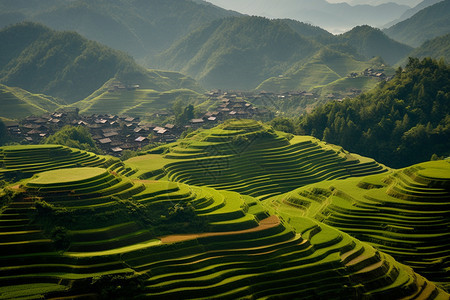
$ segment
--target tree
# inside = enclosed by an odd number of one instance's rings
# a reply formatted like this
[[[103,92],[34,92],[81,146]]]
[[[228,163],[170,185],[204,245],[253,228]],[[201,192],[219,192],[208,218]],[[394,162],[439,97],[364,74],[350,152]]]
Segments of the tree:
[[[96,145],[89,131],[85,127],[79,126],[75,127],[73,126],[67,125],[53,135],[50,136],[42,141],[43,144],[57,144],[88,151],[96,153],[101,153],[100,149]]]

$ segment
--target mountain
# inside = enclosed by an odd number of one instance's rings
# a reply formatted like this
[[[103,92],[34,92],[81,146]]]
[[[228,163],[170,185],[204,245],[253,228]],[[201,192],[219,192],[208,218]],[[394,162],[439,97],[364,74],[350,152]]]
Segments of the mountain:
[[[30,115],[40,115],[44,113],[56,111],[62,104],[52,97],[40,94],[32,94],[20,88],[14,87],[10,87],[0,84],[0,105],[1,109],[0,113],[0,117],[15,119],[20,119]]]
[[[446,34],[446,35],[432,39],[427,41],[419,47],[413,50],[408,56],[421,58],[430,57],[435,59],[439,59],[443,58],[448,64],[450,61],[450,34]]]
[[[195,31],[176,43],[159,57],[163,63],[162,67],[167,69],[178,70],[195,78],[203,85],[207,87],[230,89],[251,89],[266,78],[280,74],[293,63],[311,56],[319,48],[319,44],[300,36],[284,22],[276,20],[272,21],[261,17],[241,17],[237,18],[228,18],[216,21]]]
[[[413,16],[421,10],[427,7],[443,1],[444,0],[424,0],[412,8],[404,12],[400,18],[392,21],[383,26],[383,28],[388,28]]]
[[[302,63],[295,64],[280,76],[271,77],[263,81],[257,88],[257,90],[275,91],[280,92],[299,90],[310,90],[318,86],[325,85],[340,79],[346,78],[349,74],[354,72],[358,73],[368,68],[373,68],[377,69],[382,68],[383,62],[378,57],[368,61],[364,59],[360,60],[348,54],[333,50],[327,47],[323,47],[312,57],[306,63]]]
[[[228,9],[232,9],[245,14],[262,16],[270,18],[289,18],[319,26],[333,33],[341,33],[361,24],[366,24],[377,27],[381,26],[401,16],[410,7],[405,5],[399,5],[395,3],[385,3],[377,6],[367,5],[358,5],[352,6],[346,3],[329,3],[325,0],[281,0],[277,1],[267,0],[209,0],[209,2]]]
[[[94,0],[69,0],[37,1],[30,1],[31,6],[39,6],[35,9],[26,9],[12,1],[2,0],[3,6],[11,12],[19,12],[25,15],[27,19],[44,24],[56,30],[69,30],[78,32],[89,39],[94,40],[118,50],[121,50],[143,61],[147,58],[151,66],[151,56],[169,47],[175,40],[186,35],[199,26],[216,19],[237,14],[217,7],[205,2],[195,2],[188,0],[116,0],[112,1]]]
[[[450,83],[448,79],[450,75],[450,66],[441,61],[426,58],[422,60],[412,57],[404,69],[399,68],[392,80],[379,84],[376,89],[352,99],[341,102],[333,102],[318,107],[300,121],[298,133],[312,134],[323,139],[328,142],[340,145],[352,151],[371,157],[391,167],[402,167],[428,160],[435,154],[440,157],[449,155],[450,144],[450,121],[448,113],[450,109]]]
[[[180,74],[171,78],[163,77],[156,72],[147,70],[137,65],[133,59],[120,51],[113,50],[96,42],[87,40],[75,32],[58,32],[34,23],[22,23],[0,30],[0,83],[10,86],[17,86],[34,93],[41,93],[62,99],[68,103],[73,103],[86,97],[103,86],[107,81],[113,78],[125,84],[139,84],[144,88],[149,88],[161,91],[170,90],[174,88],[185,88],[202,90],[193,80]]]
[[[362,26],[358,26],[347,32],[339,36],[338,39],[341,43],[347,44],[353,47],[362,55],[368,58],[378,56],[382,57],[384,61],[391,65],[395,64],[407,54],[412,51],[411,47],[391,39],[379,29],[373,28],[367,25]]]
[[[450,18],[447,17],[450,15],[450,0],[445,0],[443,1],[428,7],[420,11],[410,18],[384,30],[387,35],[393,39],[411,46],[413,47],[417,47],[427,40],[431,39],[438,36],[441,36],[450,32]]]

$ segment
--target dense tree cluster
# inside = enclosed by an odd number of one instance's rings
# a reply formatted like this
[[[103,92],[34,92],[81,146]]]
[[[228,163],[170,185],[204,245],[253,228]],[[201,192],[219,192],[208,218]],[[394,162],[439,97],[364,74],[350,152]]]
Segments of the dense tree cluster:
[[[69,125],[64,127],[60,130],[54,134],[43,140],[43,144],[56,144],[63,145],[88,151],[96,153],[100,153],[101,152],[96,145],[90,133],[87,128],[80,126],[75,127]]]
[[[278,129],[283,129],[300,134],[309,134],[331,143],[341,145],[347,150],[371,157],[392,167],[402,167],[430,159],[432,155],[445,156],[449,155],[450,143],[450,66],[441,60],[410,58],[408,63],[404,69],[399,68],[391,81],[381,83],[377,88],[354,99],[347,99],[342,102],[332,102],[318,107],[310,114],[297,120],[274,120],[272,124]]]

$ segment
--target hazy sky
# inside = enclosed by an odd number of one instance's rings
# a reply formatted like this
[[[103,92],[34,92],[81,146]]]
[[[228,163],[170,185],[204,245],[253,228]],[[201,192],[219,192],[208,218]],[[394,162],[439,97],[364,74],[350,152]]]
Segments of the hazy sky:
[[[400,4],[407,5],[412,7],[415,6],[421,2],[423,1],[421,0],[327,0],[327,2],[332,3],[339,3],[346,2],[350,4],[368,4],[375,5],[390,2],[394,2]]]

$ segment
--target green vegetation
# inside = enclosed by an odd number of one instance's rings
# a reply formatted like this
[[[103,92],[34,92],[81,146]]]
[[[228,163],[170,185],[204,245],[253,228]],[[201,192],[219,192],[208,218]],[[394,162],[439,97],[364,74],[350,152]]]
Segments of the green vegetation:
[[[448,289],[450,285],[450,279],[445,261],[450,243],[448,229],[448,220],[445,216],[449,214],[450,160],[423,163],[387,174],[369,176],[362,179],[355,178],[323,182],[307,186],[269,200],[265,203],[272,205],[283,218],[294,221],[298,216],[306,216],[311,217],[346,232],[360,240],[368,242],[379,250],[391,255],[397,260],[411,267],[418,273]]]
[[[4,179],[11,180],[16,180],[30,177],[36,173],[63,168],[86,167],[109,167],[110,170],[120,174],[131,174],[136,171],[124,166],[119,159],[111,157],[98,155],[88,152],[59,145],[30,145],[26,146],[20,145],[8,146],[0,147],[0,180]]]
[[[42,93],[54,96],[62,99],[68,103],[72,103],[87,97],[104,86],[102,92],[110,87],[104,83],[112,79],[124,85],[139,84],[142,88],[153,89],[161,92],[176,89],[188,88],[200,91],[202,90],[193,80],[182,75],[168,72],[149,71],[137,65],[131,57],[121,52],[111,49],[96,42],[90,41],[73,32],[57,32],[41,25],[30,23],[23,23],[0,30],[0,50],[3,54],[0,60],[0,82],[10,86],[18,86],[34,93]]]
[[[188,104],[198,105],[207,99],[205,96],[189,89],[177,89],[161,92],[151,89],[140,88],[136,90],[112,91],[105,90],[99,91],[99,95],[95,94],[73,105],[80,108],[81,113],[88,114],[102,113],[106,112],[114,114],[125,114],[143,117],[149,116],[160,110],[170,110],[175,102],[179,101]],[[176,73],[154,71],[165,74],[161,76],[176,76]]]
[[[165,68],[178,70],[194,77],[202,84],[207,87],[238,89],[252,89],[265,79],[282,73],[294,63],[302,59],[309,57],[318,49],[318,45],[308,39],[301,37],[287,25],[281,22],[258,17],[243,17],[239,18],[227,18],[216,21],[193,32],[185,38],[177,42],[160,56]]]
[[[365,25],[363,26],[358,26],[347,32],[341,35],[337,38],[342,43],[348,44],[356,49],[358,53],[369,59],[378,56],[383,58],[388,64],[392,65],[396,63],[401,59],[405,57],[408,53],[412,51],[411,47],[393,40],[386,36],[381,30]]]
[[[169,47],[173,42],[189,33],[198,27],[209,22],[226,16],[237,15],[235,12],[227,11],[204,2],[196,3],[195,1],[179,0],[156,1],[124,0],[112,1],[85,0],[81,1],[60,1],[56,4],[49,5],[49,9],[38,12],[26,13],[28,19],[45,24],[50,27],[57,30],[70,30],[75,31],[90,39],[98,41],[113,48],[126,52],[140,60],[148,59],[148,65],[154,65],[153,55]],[[78,20],[83,20],[82,24]]]
[[[75,127],[73,126],[67,125],[54,134],[42,140],[42,144],[57,144],[88,151],[96,153],[100,153],[101,152],[96,145],[90,133],[87,128],[80,126]]]
[[[162,146],[149,151],[150,155],[131,159],[124,163],[140,170],[134,176],[144,179],[161,179],[175,181],[193,185],[209,186],[214,188],[235,191],[248,195],[264,197],[289,191],[296,187],[323,180],[337,178],[344,178],[385,172],[386,168],[372,160],[349,153],[339,147],[325,144],[314,138],[301,136],[294,136],[284,133],[274,131],[271,127],[253,120],[230,120],[212,129],[199,131],[190,134],[185,138],[171,144]]]
[[[450,29],[450,22],[448,16],[450,9],[450,1],[445,0],[428,7],[420,11],[410,18],[394,25],[384,31],[390,38],[417,48],[423,43],[428,40],[448,33]]]
[[[22,182],[19,187],[8,187],[19,192],[12,202],[8,202],[0,214],[1,243],[0,280],[7,285],[1,288],[2,297],[36,297],[40,295],[49,297],[116,296],[190,299],[194,298],[285,297],[309,297],[328,298],[338,294],[350,299],[377,297],[424,297],[432,293],[437,299],[444,299],[448,294],[406,267],[384,254],[342,232],[308,218],[296,218],[292,225],[269,213],[257,199],[232,192],[163,181],[133,181],[102,168],[74,168],[44,172]],[[229,124],[236,130],[243,130],[238,124]]]
[[[392,167],[400,167],[428,160],[434,153],[439,156],[448,155],[449,143],[449,92],[450,88],[448,79],[450,75],[450,68],[443,61],[411,59],[404,70],[399,67],[393,80],[381,84],[375,89],[354,99],[330,103],[318,107],[310,114],[301,119],[296,132],[304,134],[310,134],[331,143],[338,144],[351,151],[366,155]]]
[[[10,87],[0,84],[0,102],[2,109],[0,113],[0,117],[4,117],[16,119],[20,119],[32,115],[39,115],[44,113],[56,111],[62,104],[56,99],[52,97],[40,94],[32,94],[20,88],[14,87]]]
[[[377,57],[369,61],[361,60],[356,59],[350,55],[324,47],[319,51],[305,64],[302,62],[293,66],[281,76],[269,78],[260,84],[256,90],[266,90],[279,92],[283,91],[298,90],[308,90],[325,85],[331,84],[337,81],[345,78],[353,72],[359,73],[368,68],[373,68],[375,69],[384,68],[384,62]],[[353,86],[353,81],[346,81],[352,84],[347,86],[350,88],[357,88],[361,85],[357,84]]]
[[[438,60],[443,59],[447,62],[445,63],[450,63],[450,33],[442,36],[429,40],[424,43],[419,47],[413,50],[408,56],[420,58],[430,57]]]

